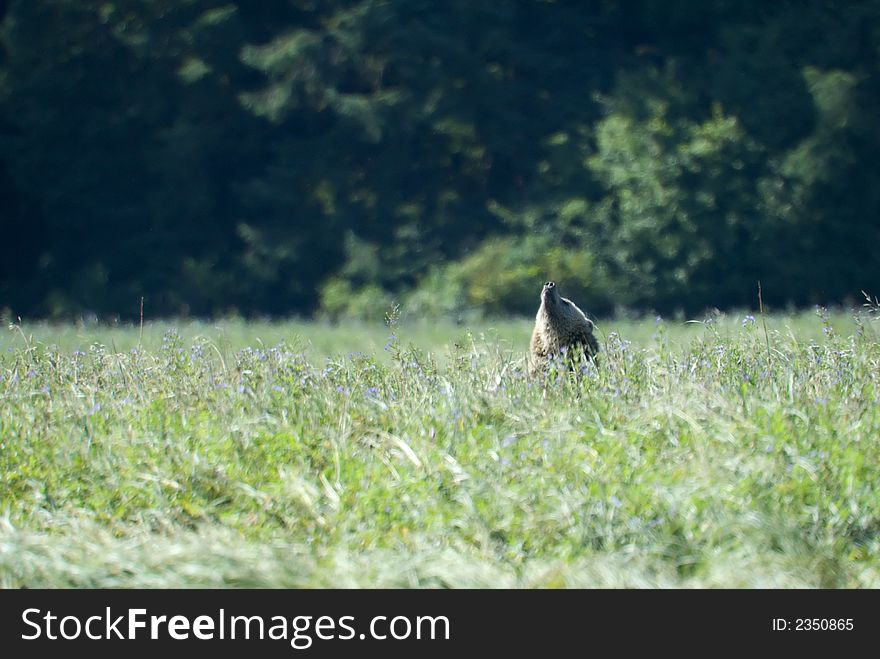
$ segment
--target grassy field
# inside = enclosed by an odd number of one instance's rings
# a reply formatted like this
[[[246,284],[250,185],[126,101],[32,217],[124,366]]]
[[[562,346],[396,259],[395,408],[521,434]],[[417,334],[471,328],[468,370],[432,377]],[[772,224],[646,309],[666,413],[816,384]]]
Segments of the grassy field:
[[[450,324],[324,325],[295,322],[151,323],[144,327],[14,325],[0,335],[0,587],[184,587],[197,586],[304,587],[880,587],[880,405],[880,324],[868,311],[858,314],[771,316],[766,325],[742,313],[688,322],[658,319],[600,322],[603,353],[599,369],[537,381],[523,375],[531,322],[515,321],[467,327]]]

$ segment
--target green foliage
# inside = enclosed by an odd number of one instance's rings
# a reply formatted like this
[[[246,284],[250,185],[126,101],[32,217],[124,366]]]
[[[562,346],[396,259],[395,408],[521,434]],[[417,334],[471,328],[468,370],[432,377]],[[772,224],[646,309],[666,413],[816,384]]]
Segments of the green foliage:
[[[391,313],[388,326],[246,325],[236,322],[139,330],[15,325],[0,338],[0,516],[0,583],[4,587],[413,587],[877,587],[880,583],[876,474],[880,464],[878,393],[880,346],[874,314],[851,317],[821,314],[767,318],[768,337],[753,317],[719,317],[685,324],[656,320],[599,325],[605,338],[601,367],[546,383],[524,376],[528,323],[473,326],[472,330],[407,325]],[[371,341],[390,332],[384,352]]]
[[[613,112],[597,125],[597,150],[587,163],[609,192],[603,211],[591,220],[596,233],[614,226],[608,245],[614,282],[622,294],[621,302],[626,305],[655,305],[661,308],[680,308],[692,311],[712,305],[718,298],[746,305],[768,256],[765,241],[772,219],[758,214],[761,203],[758,185],[762,172],[763,150],[743,132],[735,118],[725,116],[718,105],[701,122],[673,114],[669,103],[662,99],[646,97],[634,113]]]
[[[334,321],[343,318],[348,318],[373,321],[381,320],[392,303],[392,298],[379,287],[373,284],[366,284],[358,289],[353,289],[347,280],[338,278],[330,278],[322,287],[320,292],[321,298],[320,316]]]
[[[540,289],[546,279],[565,281],[565,294],[607,309],[609,301],[593,265],[592,255],[586,251],[567,248],[550,239],[534,238],[504,238],[485,241],[479,249],[460,261],[445,268],[442,273],[434,272],[420,285],[410,299],[415,308],[406,307],[412,312],[440,315],[479,311],[497,317],[512,312],[524,315],[534,314],[539,304]],[[432,304],[432,296],[436,296],[436,303]]]
[[[15,0],[0,4],[0,179],[4,232],[0,247],[0,306],[24,315],[137,317],[142,296],[150,315],[277,314],[370,315],[379,301],[408,300],[417,314],[530,314],[536,283],[554,277],[602,314],[619,307],[695,310],[746,305],[760,279],[770,305],[855,301],[880,273],[876,120],[880,2],[676,3],[661,8],[654,1],[453,3],[357,0],[257,3],[234,0],[132,1]]]

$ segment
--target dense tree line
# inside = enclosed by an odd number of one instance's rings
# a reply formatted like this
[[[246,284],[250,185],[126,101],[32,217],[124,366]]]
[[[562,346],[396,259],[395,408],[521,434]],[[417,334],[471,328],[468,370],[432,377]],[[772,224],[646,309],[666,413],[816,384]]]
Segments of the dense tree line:
[[[851,300],[880,283],[880,168],[874,155],[880,145],[880,1],[497,0],[294,0],[263,2],[211,0],[13,0],[0,3],[0,306],[25,315],[68,316],[86,311],[132,318],[143,295],[151,315],[191,313],[378,315],[395,299],[415,313],[532,312],[542,280],[555,277],[589,309],[605,314],[619,307],[664,311],[752,305],[758,279],[771,305]]]

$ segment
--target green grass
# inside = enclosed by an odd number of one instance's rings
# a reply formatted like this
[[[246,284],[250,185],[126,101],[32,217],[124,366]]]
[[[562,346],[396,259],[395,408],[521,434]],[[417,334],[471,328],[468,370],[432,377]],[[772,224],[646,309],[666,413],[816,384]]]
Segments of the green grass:
[[[462,328],[451,324],[396,325],[355,325],[328,326],[298,322],[150,323],[143,329],[38,325],[15,326],[0,337],[0,587],[378,586],[405,587],[880,587],[880,433],[878,324],[868,313],[819,318],[814,314],[768,317],[768,331],[736,314],[698,323],[647,320],[601,322],[604,351],[599,369],[534,382],[523,375],[531,322],[521,320]]]

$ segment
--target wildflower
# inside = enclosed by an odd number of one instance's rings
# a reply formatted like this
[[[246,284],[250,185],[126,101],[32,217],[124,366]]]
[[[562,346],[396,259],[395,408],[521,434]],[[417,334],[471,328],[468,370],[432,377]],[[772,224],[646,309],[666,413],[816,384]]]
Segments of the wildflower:
[[[742,326],[745,327],[750,325],[754,325],[756,322],[755,316],[751,315],[747,315],[743,318],[742,322]]]
[[[41,388],[41,392],[49,396],[51,392],[49,384],[45,385]]]
[[[204,351],[202,345],[193,345],[190,350],[190,362],[194,363],[203,359],[204,357]]]
[[[595,364],[591,361],[581,365],[579,369],[580,374],[594,376],[598,374]]]
[[[101,406],[99,403],[95,403],[86,413],[86,417],[90,417],[97,413],[97,412],[101,410]]]
[[[371,387],[367,390],[366,395],[368,397],[378,397],[379,392],[377,388],[375,387]]]

